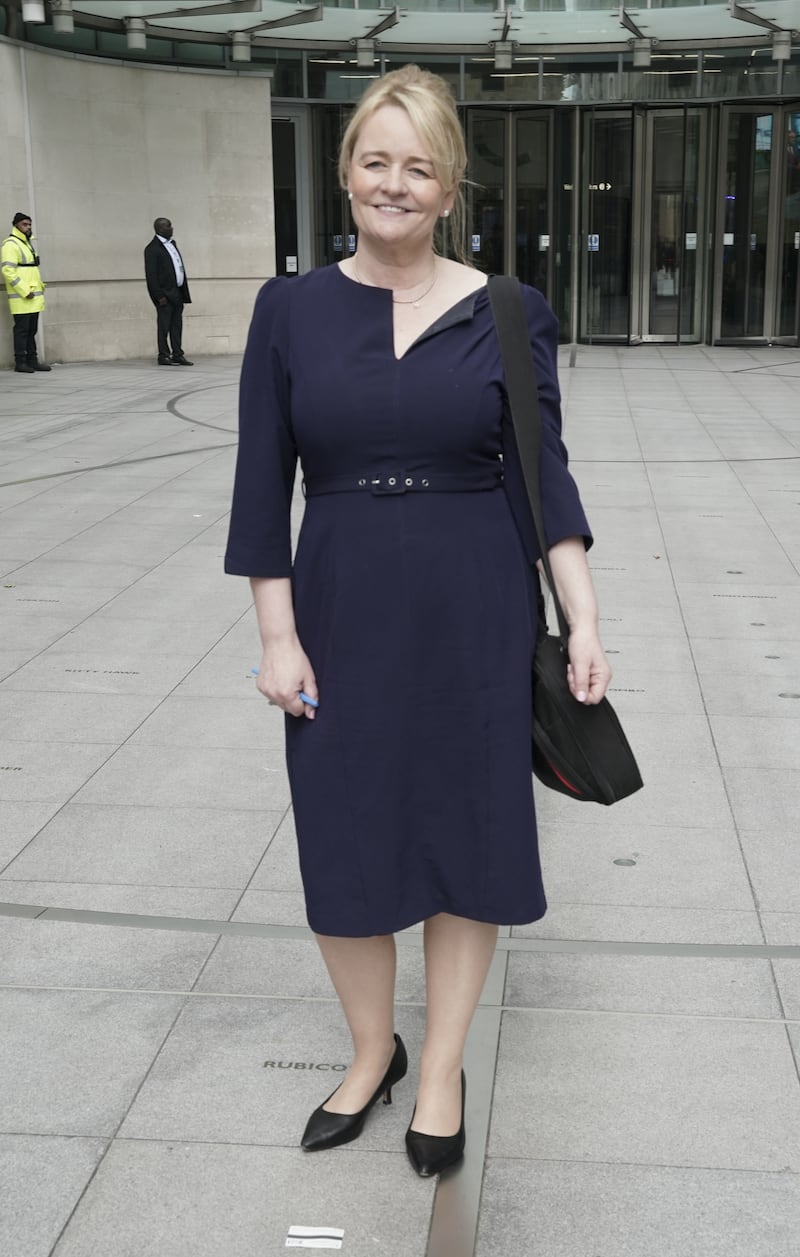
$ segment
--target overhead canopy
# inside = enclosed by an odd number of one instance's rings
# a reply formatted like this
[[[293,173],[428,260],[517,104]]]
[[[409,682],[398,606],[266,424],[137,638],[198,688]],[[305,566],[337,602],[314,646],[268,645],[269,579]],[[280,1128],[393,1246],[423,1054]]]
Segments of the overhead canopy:
[[[624,44],[637,29],[645,39],[689,45],[721,40],[761,41],[776,29],[797,33],[800,23],[800,0],[760,0],[742,5],[732,0],[699,4],[668,0],[664,5],[624,7],[595,0],[521,0],[519,7],[506,7],[502,0],[405,0],[402,6],[380,5],[374,0],[356,0],[302,5],[290,0],[137,0],[72,0],[75,22],[123,29],[125,17],[144,19],[150,35],[228,43],[235,32],[249,34],[254,44],[336,50],[355,48],[358,40],[375,39],[376,52],[411,51],[419,55],[449,52],[475,55],[492,51],[496,43],[510,41],[514,53],[538,50],[542,45],[574,48],[579,45]]]

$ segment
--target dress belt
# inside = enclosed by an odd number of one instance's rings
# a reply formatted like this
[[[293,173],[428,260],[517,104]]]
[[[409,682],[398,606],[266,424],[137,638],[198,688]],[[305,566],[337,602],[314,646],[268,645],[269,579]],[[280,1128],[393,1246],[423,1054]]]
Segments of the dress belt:
[[[412,492],[471,492],[491,490],[500,487],[503,481],[502,467],[496,469],[463,471],[455,473],[390,471],[378,473],[353,474],[324,477],[311,477],[303,481],[303,492],[306,497],[335,493],[350,492],[370,493],[377,496],[396,495]]]

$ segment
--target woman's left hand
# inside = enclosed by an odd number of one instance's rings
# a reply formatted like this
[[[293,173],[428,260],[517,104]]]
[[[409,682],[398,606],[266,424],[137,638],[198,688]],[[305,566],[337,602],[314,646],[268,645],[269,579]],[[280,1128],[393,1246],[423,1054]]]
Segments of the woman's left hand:
[[[567,668],[567,677],[570,690],[576,700],[589,705],[597,705],[605,695],[612,676],[611,669],[600,642],[597,632],[594,627],[584,629],[577,627],[571,630],[568,645],[570,661]]]

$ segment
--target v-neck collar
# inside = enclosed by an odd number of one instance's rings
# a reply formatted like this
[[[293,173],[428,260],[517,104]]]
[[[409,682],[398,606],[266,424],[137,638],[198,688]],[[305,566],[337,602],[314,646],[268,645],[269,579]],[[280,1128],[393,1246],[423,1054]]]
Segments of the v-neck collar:
[[[396,355],[392,343],[392,356],[396,364],[404,361],[413,348],[435,335],[457,324],[470,321],[474,316],[476,303],[481,294],[487,294],[487,285],[483,285],[459,300],[432,323],[410,344],[401,356]],[[335,269],[339,277],[352,288],[359,288],[362,293],[380,293],[385,298],[390,296],[390,290],[362,284],[343,272],[338,263],[333,263],[331,269]]]
[[[400,361],[416,346],[436,334],[460,323],[470,321],[474,317],[475,305],[480,294],[486,292],[486,286],[482,286],[458,301],[438,318],[413,341],[401,358],[395,360]]]

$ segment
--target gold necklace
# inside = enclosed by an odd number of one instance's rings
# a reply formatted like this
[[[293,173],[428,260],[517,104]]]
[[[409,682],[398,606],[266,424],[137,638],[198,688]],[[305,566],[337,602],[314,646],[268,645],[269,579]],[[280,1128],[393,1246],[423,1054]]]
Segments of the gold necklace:
[[[438,277],[435,259],[434,264],[431,281],[427,288],[418,297],[411,299],[404,299],[396,298],[392,292],[392,303],[397,304],[410,305],[416,309],[431,291]],[[357,282],[363,286],[379,286],[375,285],[365,284],[358,271],[355,254],[352,259],[353,263],[353,271]]]

